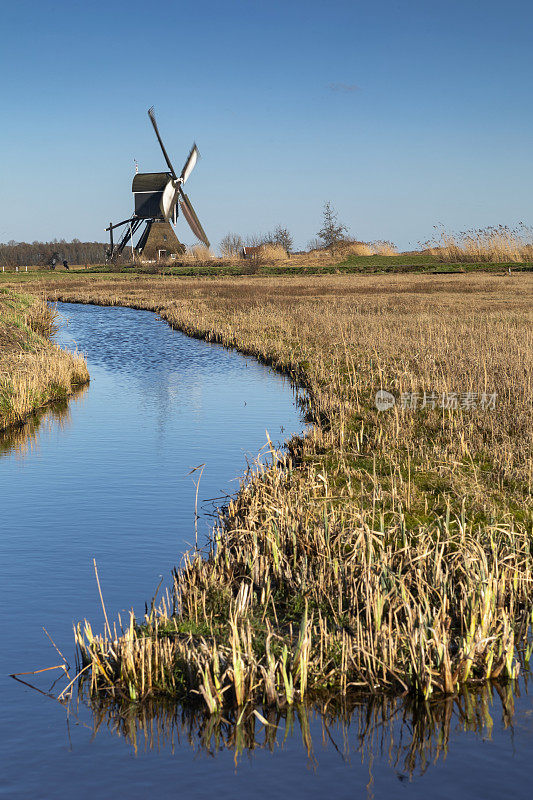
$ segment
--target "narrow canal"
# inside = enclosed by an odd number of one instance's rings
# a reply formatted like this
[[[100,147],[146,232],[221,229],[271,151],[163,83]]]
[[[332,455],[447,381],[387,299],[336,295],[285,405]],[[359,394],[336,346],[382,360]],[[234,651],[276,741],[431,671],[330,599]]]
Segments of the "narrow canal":
[[[462,696],[444,706],[428,707],[429,714],[414,713],[400,701],[354,702],[343,716],[309,714],[303,709],[240,733],[240,742],[229,724],[212,737],[203,720],[191,718],[169,704],[148,704],[127,718],[95,713],[84,702],[67,710],[47,693],[57,672],[26,677],[45,694],[9,678],[9,673],[36,670],[62,663],[42,627],[73,665],[72,623],[87,616],[96,631],[104,624],[93,568],[95,558],[109,618],[133,608],[141,616],[161,578],[169,585],[171,570],[195,539],[195,468],[205,464],[198,489],[200,542],[206,540],[216,505],[238,489],[240,477],[267,441],[266,430],[276,444],[304,428],[300,407],[289,383],[269,369],[238,354],[177,333],[151,313],[126,309],[58,304],[64,324],[57,338],[64,347],[77,347],[87,355],[92,383],[66,404],[53,408],[19,432],[0,441],[1,698],[3,763],[0,796],[8,798],[101,798],[248,797],[260,794],[294,797],[393,797],[492,798],[528,796],[531,747],[533,743],[533,707],[524,681],[513,694],[509,687]]]

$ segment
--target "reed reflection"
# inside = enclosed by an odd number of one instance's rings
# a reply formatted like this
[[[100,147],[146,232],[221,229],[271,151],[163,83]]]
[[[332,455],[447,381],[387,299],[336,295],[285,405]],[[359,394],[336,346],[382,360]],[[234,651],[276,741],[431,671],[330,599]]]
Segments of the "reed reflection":
[[[513,726],[515,697],[527,691],[527,683],[488,684],[474,691],[466,689],[456,696],[424,703],[395,697],[352,697],[349,702],[337,705],[328,702],[312,705],[297,705],[283,709],[243,708],[210,715],[200,708],[185,707],[168,700],[149,699],[139,705],[103,696],[95,700],[81,694],[92,712],[95,735],[104,728],[127,740],[136,754],[151,750],[175,752],[178,747],[188,746],[212,757],[225,750],[233,751],[236,764],[241,756],[259,750],[273,752],[297,737],[309,760],[318,769],[324,750],[333,750],[346,764],[356,756],[371,770],[375,760],[385,761],[400,777],[411,778],[446,758],[450,741],[468,732],[489,740],[498,717],[504,730]]]
[[[71,423],[70,403],[79,402],[88,390],[89,383],[75,388],[74,393],[67,398],[55,401],[51,404],[31,414],[25,421],[23,425],[12,427],[0,432],[0,457],[15,454],[23,457],[34,451],[38,444],[39,434],[50,431],[54,426],[64,431]]]

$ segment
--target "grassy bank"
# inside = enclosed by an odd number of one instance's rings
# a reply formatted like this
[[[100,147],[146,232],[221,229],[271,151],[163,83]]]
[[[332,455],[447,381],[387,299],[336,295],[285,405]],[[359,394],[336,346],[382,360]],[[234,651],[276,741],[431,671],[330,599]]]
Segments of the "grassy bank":
[[[173,587],[143,620],[120,620],[118,630],[106,624],[103,635],[94,635],[88,624],[78,627],[77,640],[93,691],[119,699],[169,693],[186,700],[200,699],[211,712],[250,701],[281,706],[324,694],[346,695],[353,691],[398,691],[426,697],[490,679],[512,680],[529,658],[528,640],[532,618],[531,439],[531,274],[504,276],[477,274],[442,276],[338,276],[204,280],[110,276],[51,278],[41,285],[50,298],[151,309],[179,330],[256,355],[307,388],[313,429],[305,439],[292,439],[286,454],[243,486],[216,530],[208,553],[189,553],[175,573]],[[397,398],[394,407],[378,412],[374,398],[380,388]]]
[[[161,274],[184,277],[229,277],[282,275],[295,277],[312,275],[347,274],[367,275],[378,274],[447,274],[477,272],[501,274],[510,269],[514,272],[533,271],[531,258],[523,260],[501,258],[497,259],[467,257],[459,251],[436,248],[434,253],[429,251],[384,255],[380,254],[362,255],[347,250],[333,251],[323,250],[302,254],[296,254],[280,260],[246,260],[213,258],[206,260],[191,258],[166,265],[120,266],[99,265],[84,267],[72,266],[68,272],[61,271],[54,272],[54,278],[78,275],[147,275]],[[21,282],[34,281],[36,277],[46,278],[52,277],[50,271],[41,268],[29,267],[28,272],[20,271],[16,273],[13,268],[3,276]]]
[[[0,286],[0,430],[23,423],[29,415],[53,401],[65,398],[78,386],[88,381],[89,377],[83,356],[72,354],[62,350],[50,341],[55,329],[56,314],[41,297],[24,295]]]

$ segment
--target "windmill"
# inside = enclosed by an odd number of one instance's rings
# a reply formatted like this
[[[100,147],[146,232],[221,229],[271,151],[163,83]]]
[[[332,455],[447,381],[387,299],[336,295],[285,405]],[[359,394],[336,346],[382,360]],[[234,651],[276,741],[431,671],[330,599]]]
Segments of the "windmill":
[[[135,248],[143,260],[159,260],[169,255],[184,253],[185,248],[178,240],[171,225],[171,220],[175,225],[180,208],[194,235],[209,248],[209,242],[190,201],[183,188],[199,157],[198,148],[193,144],[179,177],[175,172],[160,135],[152,106],[148,113],[168,168],[168,172],[146,173],[136,172],[132,184],[132,191],[134,195],[134,212],[131,217],[116,224],[111,223],[106,229],[110,234],[110,246],[107,254],[109,260],[115,260],[130,242],[133,250],[133,239],[140,226],[145,225]],[[127,227],[118,243],[114,243],[113,231],[123,226]]]

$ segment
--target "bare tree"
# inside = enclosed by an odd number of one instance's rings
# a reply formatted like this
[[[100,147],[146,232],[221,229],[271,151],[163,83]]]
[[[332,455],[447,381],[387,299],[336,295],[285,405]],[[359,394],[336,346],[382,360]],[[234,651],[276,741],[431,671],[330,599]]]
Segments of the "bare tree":
[[[288,229],[278,224],[273,234],[273,243],[281,246],[289,254],[293,249],[293,239]]]
[[[269,242],[269,238],[270,234],[251,234],[246,236],[245,243],[248,246],[259,246]]]
[[[239,256],[243,246],[243,238],[238,234],[230,232],[224,236],[220,243],[220,250],[223,257],[229,258]]]
[[[345,240],[348,230],[346,226],[338,221],[338,214],[328,200],[324,205],[323,212],[323,219],[322,228],[318,231],[318,235],[323,242],[325,247],[332,247]]]
[[[274,230],[261,234],[253,234],[246,237],[246,245],[251,246],[271,245],[280,246],[288,253],[292,251],[293,247],[293,239],[288,229],[280,225],[278,225]]]

